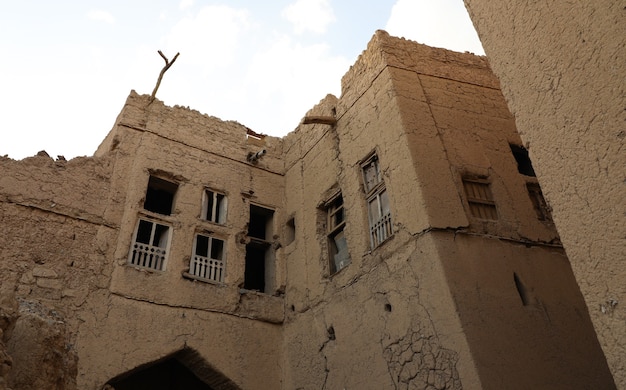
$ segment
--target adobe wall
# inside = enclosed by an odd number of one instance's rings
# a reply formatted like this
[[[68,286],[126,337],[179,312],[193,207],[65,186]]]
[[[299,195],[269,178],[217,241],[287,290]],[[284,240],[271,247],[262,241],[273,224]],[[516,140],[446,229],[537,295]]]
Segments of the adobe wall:
[[[288,387],[312,389],[352,387],[471,388],[533,388],[547,385],[564,389],[583,384],[592,388],[612,388],[612,380],[553,223],[538,220],[525,185],[537,180],[520,174],[508,143],[521,144],[513,120],[484,58],[444,51],[430,53],[433,49],[378,32],[358,61],[344,78],[342,98],[327,96],[308,116],[337,116],[337,125],[302,125],[285,139],[286,163],[286,214],[295,216],[296,239],[286,247],[287,271],[284,380]],[[367,233],[368,222],[359,162],[374,149],[377,153],[389,195],[395,232],[390,240],[371,251]],[[343,198],[346,222],[345,232],[352,263],[334,275],[330,275],[325,202],[340,188]],[[461,179],[467,173],[489,176],[500,219],[489,222],[471,217]],[[594,366],[593,374],[587,375],[583,367]],[[472,81],[472,71],[480,76]]]
[[[358,104],[345,113],[341,112],[336,98],[328,95],[309,115],[329,116],[335,108],[340,119],[336,128],[326,125],[302,125],[285,139],[286,161],[286,185],[289,190],[285,203],[286,214],[295,216],[296,238],[285,250],[287,257],[287,277],[283,380],[285,388],[317,389],[322,388],[390,388],[408,386],[425,389],[429,384],[441,388],[460,389],[462,377],[469,386],[478,382],[458,323],[453,315],[445,319],[445,324],[433,322],[421,294],[428,294],[421,285],[426,278],[434,282],[429,286],[438,303],[448,310],[453,306],[431,243],[426,235],[417,244],[402,226],[409,223],[419,210],[392,193],[393,215],[397,220],[398,232],[385,244],[374,251],[369,250],[367,213],[360,184],[360,160],[376,148],[388,188],[401,189],[403,181],[415,183],[415,173],[411,173],[409,150],[386,149],[385,142],[395,142],[403,130],[392,102],[380,100],[380,110],[374,116],[367,105],[371,94],[391,85],[390,80],[381,77]],[[352,263],[331,277],[329,267],[326,213],[323,205],[338,189],[342,192],[346,219],[345,232]],[[428,263],[431,269],[419,274],[413,269],[420,263]],[[386,121],[386,131],[379,132],[380,121]],[[441,329],[455,330],[449,334]]]
[[[0,159],[2,175],[0,179],[0,220],[4,226],[0,238],[0,251],[2,255],[0,270],[3,298],[14,296],[18,303],[16,322],[6,341],[7,351],[13,362],[7,383],[11,388],[76,388],[77,352],[77,330],[81,323],[80,314],[93,309],[93,297],[106,290],[110,279],[111,260],[105,255],[116,238],[117,222],[103,218],[110,191],[110,177],[113,163],[110,158],[77,158],[70,161],[53,160],[44,153],[18,162],[7,158]],[[50,359],[51,355],[60,359]]]
[[[212,367],[242,388],[279,388],[282,330],[284,311],[280,287],[285,285],[277,222],[283,219],[280,207],[284,194],[280,140],[275,138],[246,138],[247,128],[235,122],[227,122],[181,107],[167,107],[161,102],[132,92],[113,130],[96,153],[115,153],[117,157],[114,176],[119,179],[118,188],[125,188],[126,200],[117,213],[122,222],[112,256],[114,260],[109,299],[114,315],[100,317],[96,314],[86,328],[91,330],[81,346],[81,356],[89,356],[83,370],[89,374],[90,386],[184,348],[192,348]],[[277,249],[271,288],[267,294],[243,290],[245,247],[250,204],[256,204],[275,209],[274,242]],[[128,265],[128,253],[139,217],[158,221],[172,227],[172,233],[167,262],[163,271],[149,271]],[[212,283],[187,277],[196,233],[210,234],[225,241],[225,276],[222,283]],[[178,184],[171,215],[160,215],[143,208],[150,174]],[[218,225],[201,219],[203,193],[207,188],[224,194],[228,201],[226,222]],[[107,347],[125,358],[112,360],[92,352]],[[247,161],[248,153],[266,149],[268,153],[254,165]],[[119,341],[111,346],[102,335],[116,337]],[[128,333],[117,337],[115,328],[128,329]]]
[[[626,75],[626,26],[623,22],[625,11],[622,3],[608,0],[576,3],[561,1],[545,3],[501,2],[466,0],[465,2],[494,71],[499,78],[509,107],[514,114],[520,134],[532,157],[538,177],[553,211],[555,221],[612,372],[619,388],[626,389],[626,326],[626,310],[623,303],[626,299],[626,269],[623,263],[626,258],[626,225],[623,220],[626,213],[624,134],[626,94],[624,82]]]
[[[4,326],[8,357],[13,360],[7,383],[14,389],[100,389],[108,380],[183,350],[193,350],[205,361],[198,375],[219,372],[244,389],[279,388],[283,312],[281,251],[277,223],[272,238],[277,249],[272,288],[268,295],[242,290],[245,243],[250,203],[277,208],[275,218],[283,219],[280,208],[283,196],[281,141],[273,138],[246,138],[247,128],[234,122],[223,122],[188,109],[165,107],[161,102],[131,93],[112,131],[94,157],[55,161],[43,154],[20,161],[1,158],[0,219],[6,227],[0,236],[2,291],[13,291],[20,307],[14,325]],[[173,225],[171,251],[164,271],[147,271],[128,266],[127,259],[138,216],[147,214]],[[182,277],[188,269],[195,232],[207,230],[226,240],[226,277],[223,284],[212,284]],[[150,215],[143,208],[149,174],[163,175],[180,183],[172,216]],[[220,189],[229,197],[228,222],[223,226],[206,223],[200,217],[204,188]],[[256,164],[247,163],[247,154],[265,147],[267,154]],[[3,308],[10,308],[9,294],[3,294]]]

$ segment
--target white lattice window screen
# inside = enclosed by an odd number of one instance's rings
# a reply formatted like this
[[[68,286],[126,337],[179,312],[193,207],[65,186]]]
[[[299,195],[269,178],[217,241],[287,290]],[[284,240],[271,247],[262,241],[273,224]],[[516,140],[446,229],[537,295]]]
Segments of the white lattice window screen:
[[[375,248],[388,238],[392,233],[392,223],[388,197],[386,189],[383,186],[380,191],[370,196],[368,201],[371,247]]]
[[[389,200],[385,185],[380,170],[377,155],[373,155],[362,164],[364,186],[367,196],[368,210],[370,233],[370,242],[372,249],[378,246],[392,235],[392,221]]]
[[[224,224],[226,222],[227,204],[227,199],[225,195],[211,190],[206,190],[204,194],[203,210],[202,214],[204,219],[208,221],[220,224]]]
[[[169,243],[170,227],[156,222],[144,219],[139,219],[130,252],[128,261],[131,265],[156,270],[164,270]]]
[[[190,274],[202,279],[223,283],[225,266],[224,245],[224,241],[215,237],[198,234],[195,239],[192,259],[190,265]]]

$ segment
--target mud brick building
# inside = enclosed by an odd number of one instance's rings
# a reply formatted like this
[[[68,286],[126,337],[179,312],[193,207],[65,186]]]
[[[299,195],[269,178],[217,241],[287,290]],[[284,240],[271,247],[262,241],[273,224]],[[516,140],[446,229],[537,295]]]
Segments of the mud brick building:
[[[19,161],[0,158],[1,283],[4,342],[1,387],[17,389],[458,389],[615,388],[615,384],[528,153],[486,58],[433,48],[378,32],[342,81],[342,97],[327,96],[304,116],[302,123],[283,139],[258,134],[235,121],[226,122],[184,107],[168,107],[158,100],[131,92],[112,129],[93,156],[56,161],[44,153]]]

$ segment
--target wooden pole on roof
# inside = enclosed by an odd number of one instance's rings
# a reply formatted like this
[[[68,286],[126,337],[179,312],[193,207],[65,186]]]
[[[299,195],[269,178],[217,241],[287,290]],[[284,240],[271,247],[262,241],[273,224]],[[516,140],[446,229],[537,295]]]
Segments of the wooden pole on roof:
[[[165,65],[160,72],[157,82],[153,91],[150,98],[154,99],[161,82],[164,74],[173,64],[178,57],[180,53],[177,53],[174,58],[170,62],[168,59],[162,52],[163,51],[158,50],[158,54],[164,59],[165,63]]]

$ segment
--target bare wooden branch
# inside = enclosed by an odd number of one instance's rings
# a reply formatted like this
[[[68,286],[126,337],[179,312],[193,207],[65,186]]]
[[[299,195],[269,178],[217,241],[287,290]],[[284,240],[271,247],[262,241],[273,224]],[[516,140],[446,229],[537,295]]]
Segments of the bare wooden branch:
[[[336,124],[337,121],[335,117],[329,116],[305,116],[302,123],[305,124],[323,124],[332,125]]]
[[[171,67],[178,57],[180,53],[177,53],[174,58],[170,62],[168,59],[162,52],[161,50],[158,50],[158,54],[164,59],[165,63],[165,65],[160,72],[157,82],[151,96],[153,100],[154,99],[157,91],[161,83],[164,73]]]

